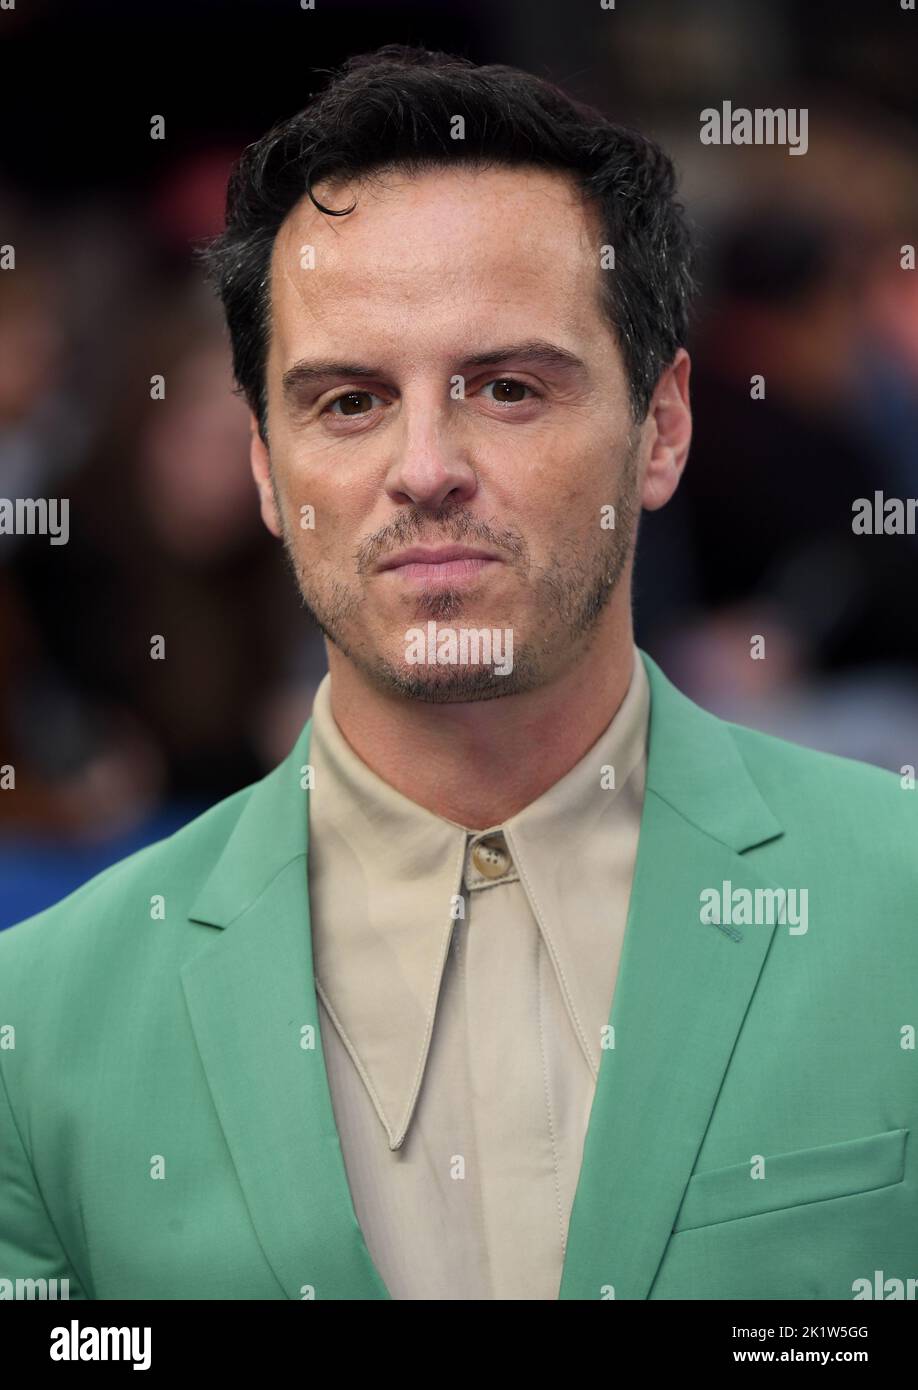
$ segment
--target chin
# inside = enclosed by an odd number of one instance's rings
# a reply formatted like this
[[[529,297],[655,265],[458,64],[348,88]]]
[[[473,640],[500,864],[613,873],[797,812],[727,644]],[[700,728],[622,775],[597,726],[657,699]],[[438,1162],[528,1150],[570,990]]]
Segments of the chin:
[[[374,675],[377,683],[401,697],[431,703],[456,703],[497,698],[512,692],[513,672],[508,676],[495,675],[490,667],[480,666],[455,667],[412,664],[401,660],[396,664],[383,661],[375,668]]]

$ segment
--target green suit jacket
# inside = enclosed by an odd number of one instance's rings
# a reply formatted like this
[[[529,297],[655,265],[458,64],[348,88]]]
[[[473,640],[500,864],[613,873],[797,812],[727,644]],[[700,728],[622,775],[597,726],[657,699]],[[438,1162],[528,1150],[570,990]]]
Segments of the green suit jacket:
[[[918,1272],[918,1058],[909,1033],[918,1023],[918,796],[890,772],[805,749],[712,717],[680,693],[643,652],[651,682],[651,716],[646,795],[623,953],[572,1214],[560,1293],[561,1299],[851,1299],[868,1284],[881,1296]],[[118,863],[48,910],[0,935],[0,1279],[69,1278],[71,1298],[382,1299],[390,1297],[366,1247],[351,1201],[321,1049],[311,952],[307,880],[309,722],[288,757],[266,777],[216,805],[174,835]],[[779,921],[763,906],[780,890],[808,890],[808,909]],[[730,921],[703,920],[702,902],[730,898]],[[742,889],[771,921],[742,922]]]

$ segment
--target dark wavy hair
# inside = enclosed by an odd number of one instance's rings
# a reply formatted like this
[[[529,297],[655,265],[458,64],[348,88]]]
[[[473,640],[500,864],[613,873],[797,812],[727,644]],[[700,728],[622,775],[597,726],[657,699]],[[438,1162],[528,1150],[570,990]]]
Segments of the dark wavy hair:
[[[312,193],[313,185],[324,178],[356,178],[395,168],[410,173],[438,166],[535,166],[568,173],[600,208],[605,243],[614,248],[614,270],[601,273],[602,304],[622,350],[634,420],[644,419],[658,377],[685,341],[693,291],[693,238],[682,204],[674,200],[675,174],[671,159],[646,135],[613,122],[544,79],[505,65],[480,66],[462,57],[392,43],[349,59],[303,110],[275,126],[243,151],[228,180],[225,229],[218,237],[197,245],[195,255],[222,300],[230,336],[236,385],[256,416],[263,439],[267,440],[266,362],[270,331],[270,261],[275,236],[283,220],[304,195],[328,216],[342,216],[353,210],[325,208]],[[452,140],[450,126],[456,115],[465,118],[465,139]]]

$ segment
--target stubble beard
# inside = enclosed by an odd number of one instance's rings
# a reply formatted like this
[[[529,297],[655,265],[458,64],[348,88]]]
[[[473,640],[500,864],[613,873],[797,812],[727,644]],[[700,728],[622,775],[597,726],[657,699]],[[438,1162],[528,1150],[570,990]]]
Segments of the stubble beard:
[[[528,549],[520,536],[519,547],[533,595],[532,612],[548,615],[541,633],[533,632],[524,643],[514,642],[512,671],[500,676],[488,665],[398,665],[364,643],[350,641],[345,634],[367,600],[358,585],[332,580],[322,595],[317,594],[306,567],[299,562],[271,471],[277,512],[282,520],[284,553],[304,606],[321,633],[379,689],[396,697],[430,703],[455,703],[500,698],[536,689],[557,669],[559,648],[566,648],[572,661],[590,649],[600,618],[620,582],[636,544],[640,509],[638,501],[638,439],[633,432],[628,442],[615,509],[615,527],[599,531],[600,547],[584,558],[582,538],[567,540],[546,566],[537,566],[527,558]],[[452,624],[474,599],[462,589],[440,588],[419,591],[414,597],[415,615],[410,625]],[[429,512],[418,518],[427,526],[433,520],[447,520],[451,534],[440,537],[443,542],[464,540],[477,529],[465,513],[444,511],[435,518]],[[358,560],[358,575],[370,573],[366,551]],[[490,544],[500,544],[500,534],[490,536]],[[486,625],[477,621],[464,626],[480,628]]]

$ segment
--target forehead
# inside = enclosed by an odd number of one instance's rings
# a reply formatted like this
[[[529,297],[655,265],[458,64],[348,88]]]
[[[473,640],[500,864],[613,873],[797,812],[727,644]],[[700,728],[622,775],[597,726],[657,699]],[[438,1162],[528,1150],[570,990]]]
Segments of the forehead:
[[[316,184],[314,194],[326,207],[355,209],[341,218],[322,214],[305,196],[287,216],[277,235],[271,260],[272,352],[286,356],[310,342],[366,344],[367,337],[381,328],[423,351],[443,342],[450,329],[492,335],[497,315],[503,331],[565,329],[582,336],[603,323],[599,297],[602,230],[598,208],[583,198],[569,175],[528,168],[439,168],[412,175],[392,170],[368,179]]]

